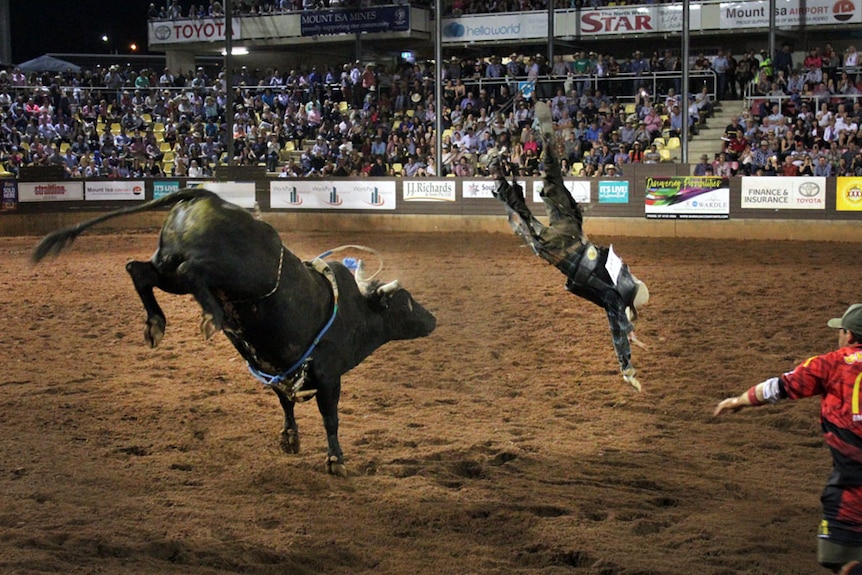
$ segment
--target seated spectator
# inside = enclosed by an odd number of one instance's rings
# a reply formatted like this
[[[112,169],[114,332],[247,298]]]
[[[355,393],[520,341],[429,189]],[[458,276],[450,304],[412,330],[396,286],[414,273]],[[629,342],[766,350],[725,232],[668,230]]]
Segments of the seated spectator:
[[[736,162],[730,160],[725,152],[720,152],[717,158],[711,163],[713,175],[720,177],[728,177],[736,175],[736,170],[737,166]]]
[[[832,165],[828,161],[825,155],[818,156],[816,165],[814,166],[813,175],[821,177],[832,177]]]
[[[661,162],[661,155],[658,150],[656,144],[652,143],[648,150],[644,155],[644,159],[643,163],[648,164],[656,164]]]
[[[709,167],[713,172],[712,166],[707,155],[703,154],[700,159],[700,162],[696,164],[693,169],[693,176],[706,176],[706,168]]]
[[[708,88],[705,84],[699,93],[695,95],[695,103],[698,110],[701,123],[706,123],[706,119],[712,117],[714,108]]]
[[[474,174],[474,168],[465,155],[461,155],[458,162],[454,165],[453,172],[457,177],[472,177]]]

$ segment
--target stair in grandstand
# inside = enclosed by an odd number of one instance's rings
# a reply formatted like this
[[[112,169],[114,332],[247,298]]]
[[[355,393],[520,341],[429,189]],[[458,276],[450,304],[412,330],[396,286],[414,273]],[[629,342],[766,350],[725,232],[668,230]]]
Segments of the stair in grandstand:
[[[702,155],[706,154],[711,162],[721,150],[722,152],[724,142],[722,139],[725,127],[731,123],[733,117],[742,113],[743,100],[726,100],[715,107],[713,117],[707,118],[706,127],[699,127],[698,134],[693,136],[688,144],[688,164],[698,163]],[[681,160],[681,153],[677,152],[676,157],[677,162]]]

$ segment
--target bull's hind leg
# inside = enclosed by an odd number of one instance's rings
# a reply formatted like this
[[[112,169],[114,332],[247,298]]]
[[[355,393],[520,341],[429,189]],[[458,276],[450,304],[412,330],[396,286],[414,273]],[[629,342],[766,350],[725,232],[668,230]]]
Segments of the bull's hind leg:
[[[125,266],[132,279],[136,290],[144,306],[147,315],[146,326],[144,334],[145,339],[151,348],[157,347],[164,335],[166,320],[164,314],[153,293],[153,287],[159,287],[163,290],[164,278],[151,261],[132,261]]]
[[[294,410],[295,402],[290,400],[278,387],[273,386],[272,389],[277,395],[285,416],[283,428],[280,435],[280,447],[285,453],[296,454],[300,452],[300,441],[298,429],[294,414]]]

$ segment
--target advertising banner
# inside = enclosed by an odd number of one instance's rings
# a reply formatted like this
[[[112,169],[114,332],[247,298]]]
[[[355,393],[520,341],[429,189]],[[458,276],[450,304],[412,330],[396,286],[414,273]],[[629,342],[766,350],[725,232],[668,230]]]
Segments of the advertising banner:
[[[590,196],[591,188],[589,180],[581,180],[565,179],[564,184],[576,202],[585,204],[590,202]],[[539,203],[544,203],[540,195],[544,187],[544,183],[541,179],[533,182],[533,201]]]
[[[188,181],[187,186],[191,188],[202,187],[213,192],[226,201],[233,203],[241,207],[250,209],[255,207],[255,182],[240,182],[232,181],[226,182],[204,181]]]
[[[826,205],[825,198],[826,177],[741,177],[741,207],[745,209],[818,209],[825,210]]]
[[[174,192],[180,190],[180,182],[176,180],[171,181],[155,181],[153,184],[153,197],[156,199]]]
[[[316,209],[396,210],[396,184],[391,181],[378,181],[306,180],[296,180],[292,181],[270,181],[270,204],[272,208]]]
[[[676,5],[650,6],[643,5],[597,10],[581,10],[580,15],[580,33],[585,34],[603,36],[664,32],[680,32],[683,28],[683,14],[681,4]],[[689,19],[690,23],[690,29],[697,30],[701,28],[701,7],[695,3],[690,3]]]
[[[308,36],[365,33],[391,32],[406,31],[410,30],[410,10],[408,5],[367,7],[355,9],[345,9],[321,11],[311,10],[300,12],[300,18],[301,36]]]
[[[87,181],[85,184],[85,200],[91,201],[102,200],[145,200],[144,181],[111,180],[109,181]]]
[[[0,179],[0,193],[2,193],[2,198],[0,198],[0,213],[7,212],[13,212],[17,211],[18,197],[17,180],[10,178]]]
[[[797,27],[804,23],[808,26],[817,25],[833,25],[862,22],[862,14],[859,2],[837,0],[777,0],[775,4],[775,26],[780,27]],[[722,30],[733,30],[745,28],[768,28],[770,24],[769,0],[758,0],[720,3],[720,25]]]
[[[64,181],[60,182],[18,182],[18,196],[19,202],[67,201],[80,201],[84,200],[84,187],[82,181]]]
[[[838,177],[836,185],[836,211],[862,211],[862,178],[854,177]]]
[[[483,179],[479,180],[462,180],[462,194],[463,198],[493,198],[493,192],[496,188],[496,182],[491,179]],[[526,190],[525,182],[519,182],[523,186]]]
[[[600,180],[598,188],[598,203],[629,203],[629,181],[610,181]]]
[[[207,42],[224,41],[226,25],[225,19],[204,18],[204,19],[169,21],[152,21],[149,25],[149,45],[183,42]],[[242,39],[241,30],[242,18],[232,18],[232,38],[238,40]]]
[[[404,201],[435,202],[456,202],[456,185],[454,181],[450,180],[426,180],[404,179],[402,185],[402,193]]]
[[[647,218],[662,219],[729,219],[730,204],[729,195],[729,178],[686,176],[646,178],[645,214]]]
[[[541,38],[546,39],[548,34],[548,17],[546,12],[538,11],[525,11],[512,13],[492,14],[453,19],[442,19],[442,39],[444,43],[453,42],[464,43],[502,41],[521,41],[533,38]]]

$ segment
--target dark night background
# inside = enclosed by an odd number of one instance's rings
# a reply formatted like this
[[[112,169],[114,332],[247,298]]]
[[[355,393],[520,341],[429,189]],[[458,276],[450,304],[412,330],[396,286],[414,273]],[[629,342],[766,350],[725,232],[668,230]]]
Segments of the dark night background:
[[[152,0],[77,0],[67,1],[49,0],[11,0],[10,5],[12,58],[14,63],[20,63],[47,53],[90,53],[103,54],[116,52],[120,54],[147,54],[147,9]],[[108,46],[100,39],[105,34],[110,38]],[[138,47],[137,52],[132,52],[129,47],[134,42]],[[161,6],[165,0],[155,0],[156,6]],[[180,3],[187,9],[187,2]]]

